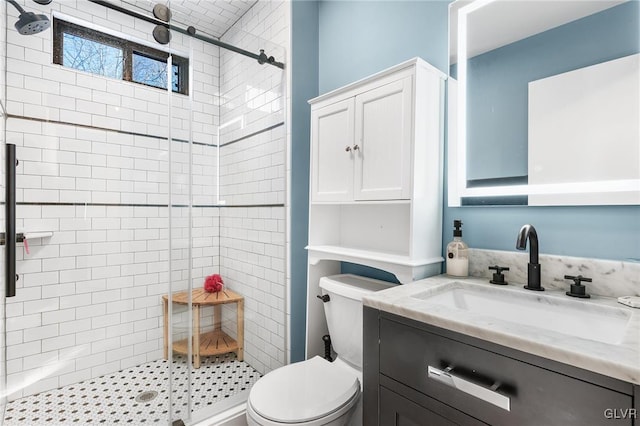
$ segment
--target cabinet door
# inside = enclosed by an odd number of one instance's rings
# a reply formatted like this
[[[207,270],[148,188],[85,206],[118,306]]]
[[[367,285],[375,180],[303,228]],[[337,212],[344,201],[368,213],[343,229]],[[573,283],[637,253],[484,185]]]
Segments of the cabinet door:
[[[354,99],[351,98],[322,108],[312,110],[311,121],[312,168],[311,172],[312,202],[319,202],[353,201],[353,162],[354,158],[353,149],[354,127]]]
[[[412,120],[413,110],[412,87],[412,77],[410,76],[356,96],[356,115],[355,154],[354,199],[362,200],[409,199],[411,194],[411,167],[410,158],[412,138]]]
[[[624,419],[619,413],[629,413],[633,406],[632,396],[627,394],[544,368],[473,345],[465,343],[390,320],[380,319],[380,373],[440,402],[444,405],[454,407],[469,416],[495,426],[531,426],[548,425],[575,426],[607,424],[633,426],[633,421],[628,414]],[[438,380],[429,374],[429,366],[441,370],[452,366],[451,374],[457,378],[458,387]],[[509,399],[508,408],[497,405],[495,398],[486,398],[487,392],[478,392],[479,386]],[[608,420],[607,415],[615,416],[619,416]]]
[[[420,426],[424,425],[443,426],[455,426],[456,423],[391,391],[381,386],[380,391],[380,415],[379,424],[387,426]]]

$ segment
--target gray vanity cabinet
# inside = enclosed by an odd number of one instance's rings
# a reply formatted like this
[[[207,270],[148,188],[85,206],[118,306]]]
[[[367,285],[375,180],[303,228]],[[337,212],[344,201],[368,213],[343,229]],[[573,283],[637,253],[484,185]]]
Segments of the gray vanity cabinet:
[[[634,395],[639,390],[637,386],[577,368],[401,317],[365,307],[364,316],[364,425],[449,425],[453,424],[530,425],[634,425]]]

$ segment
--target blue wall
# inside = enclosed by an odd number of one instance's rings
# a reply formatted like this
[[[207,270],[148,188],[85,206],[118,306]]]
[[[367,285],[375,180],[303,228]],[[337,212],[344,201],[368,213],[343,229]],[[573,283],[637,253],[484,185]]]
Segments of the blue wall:
[[[515,251],[517,232],[523,224],[530,223],[536,227],[539,239],[539,248],[541,253],[571,256],[618,260],[640,261],[640,206],[558,207],[473,207],[449,208],[445,206],[443,244],[447,244],[452,239],[453,219],[461,219],[463,223],[463,238],[470,247],[476,248]]]
[[[300,287],[306,284],[306,254],[303,247],[306,241],[308,190],[308,155],[309,133],[301,129],[309,123],[308,106],[296,97],[297,91],[304,89],[313,92],[312,87],[317,82],[319,93],[324,93],[418,55],[445,72],[448,66],[448,0],[436,1],[318,1],[317,22],[313,22],[314,10],[303,1],[297,0],[293,3],[294,56],[293,61],[293,182],[296,186],[292,195],[293,222],[291,263],[293,280],[292,305],[296,310],[305,309],[307,292]],[[515,251],[516,234],[523,223],[533,223],[539,231],[541,253],[623,260],[633,258],[640,261],[640,206],[608,207],[473,207],[449,208],[444,199],[444,219],[443,248],[451,239],[452,219],[461,218],[464,223],[464,238],[471,247]],[[292,313],[291,326],[296,335],[302,328],[302,337],[292,338],[292,354],[304,354],[304,313]],[[317,24],[317,57],[308,52],[295,52],[302,42],[296,38],[312,31]],[[316,75],[303,60],[319,61]],[[314,47],[313,36],[309,36],[309,49]],[[300,13],[299,7],[310,13]]]
[[[307,255],[305,248],[308,241],[308,230],[310,123],[310,107],[306,101],[318,95],[318,1],[293,1],[292,6],[292,69],[292,94],[291,129],[292,133],[291,150],[292,165],[291,196],[291,254],[290,258],[291,278],[291,317],[290,321],[291,337],[291,362],[304,360],[306,327]]]
[[[418,56],[445,72],[448,66],[448,1],[328,1],[319,1],[319,89],[321,94],[355,81],[414,57]]]
[[[528,131],[528,82],[638,53],[640,44],[639,33],[640,3],[634,0],[603,11],[472,58],[468,64],[469,119],[468,130],[468,156],[474,160],[467,167],[468,179],[480,179],[502,177],[526,176],[528,167],[528,151],[527,147]]]

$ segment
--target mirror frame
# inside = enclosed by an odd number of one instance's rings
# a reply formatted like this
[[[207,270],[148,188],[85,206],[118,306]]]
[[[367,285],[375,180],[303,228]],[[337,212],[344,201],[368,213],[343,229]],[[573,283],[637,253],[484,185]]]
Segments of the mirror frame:
[[[466,124],[467,110],[466,99],[467,89],[466,85],[467,79],[467,29],[468,15],[489,4],[500,0],[458,0],[450,5],[449,16],[450,32],[453,17],[457,17],[456,24],[457,28],[456,32],[457,38],[456,48],[457,62],[457,80],[449,76],[448,83],[448,138],[447,142],[448,154],[448,207],[463,207],[462,198],[480,198],[559,194],[585,194],[621,192],[628,192],[640,194],[640,179],[615,180],[567,183],[471,187],[467,187],[466,164],[467,157],[466,150]],[[549,205],[621,205],[617,203],[602,203],[578,204],[573,203]],[[472,204],[476,206],[483,205],[500,206],[506,203],[488,203],[484,204]],[[455,3],[462,4],[455,13],[452,7]],[[639,203],[623,203],[622,205],[635,205]],[[521,206],[530,207],[526,204]]]

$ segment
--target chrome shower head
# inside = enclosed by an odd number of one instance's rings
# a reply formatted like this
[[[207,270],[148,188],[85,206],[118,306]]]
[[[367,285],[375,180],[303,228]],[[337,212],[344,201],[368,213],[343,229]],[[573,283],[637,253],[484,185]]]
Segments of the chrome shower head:
[[[19,19],[15,24],[15,27],[21,35],[30,35],[42,32],[50,27],[51,23],[49,19],[46,15],[40,14],[36,14],[32,12],[24,12],[20,14]]]

